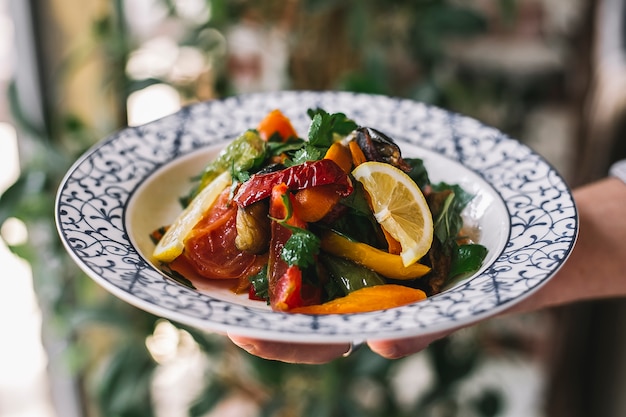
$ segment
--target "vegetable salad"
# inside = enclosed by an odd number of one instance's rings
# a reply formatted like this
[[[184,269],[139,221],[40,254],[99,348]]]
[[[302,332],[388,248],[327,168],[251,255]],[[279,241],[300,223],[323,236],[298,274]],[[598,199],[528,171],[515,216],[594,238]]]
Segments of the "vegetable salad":
[[[172,225],[159,228],[151,235],[156,245],[153,257],[169,276],[188,285],[207,279],[234,280],[233,290],[269,304],[274,310],[313,314],[354,313],[390,308],[418,301],[439,292],[458,277],[473,273],[480,268],[487,252],[485,247],[471,240],[463,226],[462,211],[472,197],[458,185],[431,182],[421,159],[404,157],[393,139],[373,128],[359,126],[342,113],[329,113],[322,109],[308,109],[311,122],[306,138],[300,137],[287,117],[278,110],[271,111],[255,128],[250,128],[225,147],[197,178],[197,185],[182,199],[183,213]]]

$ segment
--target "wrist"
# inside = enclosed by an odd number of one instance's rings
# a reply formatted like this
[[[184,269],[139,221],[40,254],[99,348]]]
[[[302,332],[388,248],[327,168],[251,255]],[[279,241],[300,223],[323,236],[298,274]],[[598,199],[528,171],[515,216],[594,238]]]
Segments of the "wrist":
[[[619,179],[623,182],[626,183],[626,159],[624,159],[614,163],[610,168],[609,173],[610,176],[615,177]]]

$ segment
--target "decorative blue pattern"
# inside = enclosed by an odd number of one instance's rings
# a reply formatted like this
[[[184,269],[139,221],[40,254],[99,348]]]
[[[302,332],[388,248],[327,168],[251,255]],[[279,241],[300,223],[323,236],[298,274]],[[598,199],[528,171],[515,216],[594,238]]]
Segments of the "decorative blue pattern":
[[[375,338],[393,338],[429,333],[476,321],[495,314],[529,295],[553,275],[571,252],[577,233],[577,213],[569,189],[557,172],[539,156],[520,143],[472,119],[409,100],[341,92],[308,92],[304,91],[247,95],[193,105],[173,115],[140,127],[125,129],[92,148],[71,168],[58,191],[56,217],[59,233],[70,255],[91,278],[120,298],[152,313],[208,330],[223,331],[274,340],[309,342],[337,342]],[[338,316],[312,316],[285,314],[222,300],[179,284],[167,278],[144,258],[130,240],[127,228],[128,203],[147,178],[176,159],[208,146],[231,140],[244,130],[255,125],[271,109],[280,108],[293,122],[299,132],[306,132],[309,121],[306,108],[321,107],[331,112],[341,111],[358,122],[378,129],[403,142],[436,152],[460,163],[484,179],[504,202],[509,214],[510,230],[501,253],[477,275],[440,294],[419,303],[386,311]]]

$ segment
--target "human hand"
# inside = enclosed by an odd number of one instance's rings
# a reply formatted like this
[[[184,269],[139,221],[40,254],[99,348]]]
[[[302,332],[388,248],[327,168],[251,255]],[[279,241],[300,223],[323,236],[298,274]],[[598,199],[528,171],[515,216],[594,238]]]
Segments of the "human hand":
[[[336,344],[308,344],[268,341],[229,334],[228,336],[234,344],[251,354],[265,359],[276,360],[289,363],[320,364],[326,363],[343,356],[347,356],[358,347],[348,343]],[[433,342],[450,334],[453,330],[402,339],[386,340],[372,340],[367,342],[370,349],[381,356],[388,359],[398,359],[418,352],[424,349]]]
[[[309,344],[271,341],[251,338],[247,337],[228,334],[228,336],[234,344],[251,354],[265,359],[274,360],[290,363],[313,364],[322,364],[351,353],[352,347],[351,343],[333,344]]]
[[[367,342],[370,349],[381,356],[388,359],[399,359],[419,352],[427,348],[432,343],[453,333],[456,330],[447,330],[439,332],[407,338],[400,339],[380,340],[372,340]]]

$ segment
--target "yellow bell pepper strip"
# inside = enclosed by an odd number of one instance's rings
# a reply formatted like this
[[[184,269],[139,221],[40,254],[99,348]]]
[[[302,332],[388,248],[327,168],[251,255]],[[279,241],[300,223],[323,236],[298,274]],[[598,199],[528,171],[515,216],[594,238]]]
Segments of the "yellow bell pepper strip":
[[[325,252],[351,260],[375,271],[387,278],[401,280],[409,280],[421,277],[431,271],[430,267],[419,263],[415,263],[405,267],[400,256],[383,251],[361,242],[354,242],[332,231],[327,231],[322,234],[320,248]]]
[[[394,284],[385,284],[369,287],[365,287],[350,293],[347,296],[338,298],[322,304],[299,307],[290,310],[291,313],[297,313],[317,315],[326,314],[343,314],[367,312],[381,310],[398,307],[420,301],[426,299],[426,294],[421,290]]]

